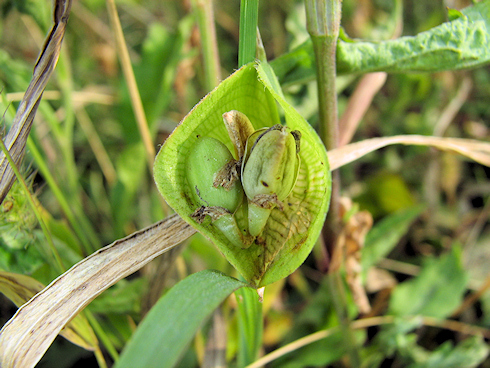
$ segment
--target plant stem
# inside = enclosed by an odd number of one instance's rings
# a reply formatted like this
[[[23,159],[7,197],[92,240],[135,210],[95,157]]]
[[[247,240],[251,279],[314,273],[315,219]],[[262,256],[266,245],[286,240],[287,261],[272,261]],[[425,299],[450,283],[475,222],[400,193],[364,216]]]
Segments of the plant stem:
[[[316,62],[319,112],[319,134],[328,151],[338,147],[339,137],[336,85],[336,49],[340,26],[341,10],[341,0],[305,0],[308,31],[312,40]],[[356,349],[355,336],[349,327],[350,323],[348,315],[344,284],[339,270],[335,270],[328,275],[331,294],[348,350],[351,367],[360,367],[360,359]],[[331,202],[323,233],[326,246],[330,257],[333,253],[341,225],[339,201],[340,195],[340,179],[338,171],[334,171],[332,175]]]
[[[199,30],[201,38],[201,48],[203,56],[205,75],[205,81],[206,89],[209,91],[215,88],[218,84],[220,80],[220,62],[219,58],[216,34],[216,30],[214,21],[213,4],[212,0],[193,0],[192,4],[196,13]]]
[[[336,48],[339,31],[341,10],[340,5],[340,0],[306,0],[307,26],[313,44],[316,60],[319,115],[319,134],[328,151],[337,148],[339,137],[336,84]],[[330,208],[324,230],[325,243],[331,256],[340,226],[339,203],[340,191],[340,176],[335,170],[332,174],[332,188]]]

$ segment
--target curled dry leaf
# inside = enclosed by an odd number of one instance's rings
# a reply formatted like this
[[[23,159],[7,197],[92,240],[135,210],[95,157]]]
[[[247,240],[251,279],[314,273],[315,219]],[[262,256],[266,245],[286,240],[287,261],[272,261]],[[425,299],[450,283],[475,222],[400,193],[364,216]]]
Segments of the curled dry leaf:
[[[12,126],[4,140],[5,145],[13,158],[16,165],[20,164],[24,155],[25,147],[32,123],[42,96],[44,90],[54,70],[59,56],[64,35],[71,7],[71,0],[56,0],[54,6],[54,24],[45,41],[43,49],[34,68],[33,76],[25,94],[20,103],[16,114],[13,121]],[[4,199],[14,182],[15,176],[3,152],[0,152],[0,204]]]
[[[361,251],[364,246],[366,236],[373,224],[373,219],[371,215],[368,211],[360,211],[351,215],[345,222],[339,235],[332,259],[331,272],[339,269],[343,259],[345,266],[346,276],[346,280],[352,293],[354,301],[358,308],[360,313],[365,314],[369,313],[371,309],[366,293],[362,284],[362,279],[361,274],[362,270],[361,259]],[[341,198],[340,205],[340,213],[341,217],[345,217],[352,209],[352,201],[348,198]]]
[[[11,367],[33,367],[39,361],[60,331],[75,316],[98,295],[121,279],[136,271],[159,255],[171,249],[195,233],[194,229],[188,225],[178,215],[173,215],[149,227],[131,235],[99,250],[75,265],[69,270],[59,277],[20,308],[11,320],[7,322],[0,332],[0,366],[4,368]]]
[[[369,139],[354,143],[329,151],[328,154],[330,165],[330,169],[334,170],[356,160],[369,153],[384,147],[395,144],[412,145],[418,145],[434,147],[442,150],[455,152],[467,157],[486,166],[490,166],[490,143],[483,142],[475,140],[458,138],[445,138],[429,136],[411,135],[398,135],[398,136],[375,138]]]
[[[18,307],[24,304],[45,287],[43,284],[31,277],[24,275],[0,271],[0,291]],[[60,334],[68,340],[81,347],[88,350],[94,350],[98,344],[97,339],[87,320],[81,315],[77,315],[68,325],[64,327]]]

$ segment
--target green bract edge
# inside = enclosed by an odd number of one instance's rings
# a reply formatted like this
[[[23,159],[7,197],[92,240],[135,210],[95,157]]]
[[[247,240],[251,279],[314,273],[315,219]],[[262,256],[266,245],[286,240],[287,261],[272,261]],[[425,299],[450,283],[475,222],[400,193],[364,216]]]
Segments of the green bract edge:
[[[271,86],[270,76],[259,79],[254,64],[250,63],[239,69],[224,81],[219,86],[200,101],[182,121],[169,137],[156,157],[154,168],[154,177],[158,188],[169,205],[187,222],[212,241],[219,249],[225,257],[249,283],[256,288],[278,280],[290,274],[305,260],[316,240],[321,229],[328,206],[330,191],[330,177],[326,152],[316,133],[309,125]],[[186,193],[190,191],[185,180],[185,166],[186,154],[197,139],[197,135],[209,136],[221,140],[233,153],[233,148],[222,120],[222,114],[231,110],[238,110],[248,116],[255,128],[269,127],[280,122],[276,101],[281,105],[285,113],[288,126],[302,131],[306,152],[308,152],[307,146],[312,145],[317,148],[308,151],[319,155],[322,165],[323,175],[326,188],[318,214],[313,220],[311,230],[302,242],[302,246],[295,249],[292,255],[284,254],[287,248],[273,254],[274,258],[266,263],[259,263],[258,259],[264,258],[264,247],[253,244],[249,249],[242,249],[230,244],[228,240],[205,221],[201,226],[189,216],[198,206],[191,206],[192,200]],[[259,72],[265,68],[258,65]]]
[[[300,158],[308,150],[312,151],[316,154],[321,166],[318,170],[318,175],[323,175],[323,178],[326,182],[323,193],[318,195],[319,202],[316,216],[313,218],[308,231],[308,238],[299,246],[292,244],[290,246],[283,248],[276,258],[276,260],[270,267],[260,283],[266,285],[289,275],[302,264],[311,251],[321,232],[330,203],[331,187],[331,178],[327,152],[320,138],[316,132],[311,126],[284,98],[278,81],[271,66],[266,63],[258,63],[256,66],[259,79],[264,85],[284,110],[287,126],[293,129],[301,130],[302,135],[301,139]]]

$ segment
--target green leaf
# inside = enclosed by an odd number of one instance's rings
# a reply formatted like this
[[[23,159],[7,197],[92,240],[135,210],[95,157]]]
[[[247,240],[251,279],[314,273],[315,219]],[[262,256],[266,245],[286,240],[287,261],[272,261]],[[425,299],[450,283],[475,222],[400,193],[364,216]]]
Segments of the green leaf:
[[[279,85],[271,69],[265,64],[247,64],[225,80],[190,112],[167,140],[155,159],[154,176],[158,188],[169,205],[187,222],[212,241],[227,259],[251,285],[258,287],[266,285],[287,276],[303,263],[319,236],[329,204],[331,182],[326,151],[317,134],[293,107],[286,102],[282,96]],[[301,131],[301,147],[299,153],[301,163],[296,185],[281,210],[274,208],[263,231],[260,235],[260,239],[245,250],[235,245],[209,221],[198,224],[190,215],[201,205],[194,204],[194,195],[185,175],[187,159],[199,136],[215,138],[227,146],[231,153],[234,149],[223,121],[222,114],[232,110],[238,110],[249,118],[255,130],[266,127],[270,127],[281,122],[277,108],[277,103],[282,107],[288,128]],[[247,221],[246,206],[241,206],[235,215],[238,224]]]
[[[469,338],[468,338],[455,347],[448,341],[437,348],[424,362],[411,364],[408,368],[469,368],[476,367],[485,360],[489,353],[489,347],[485,343],[481,337],[474,336]]]
[[[339,41],[337,49],[337,71],[338,75],[367,73],[377,71],[384,71],[393,73],[408,72],[437,72],[445,70],[454,70],[479,67],[490,62],[490,49],[481,45],[488,45],[490,41],[490,1],[486,0],[462,10],[463,15],[430,30],[419,34],[381,42],[370,42],[366,41],[350,42]],[[312,44],[309,40],[291,52],[283,55],[271,62],[275,72],[282,84],[296,83],[303,80],[313,79],[315,75],[315,62]]]
[[[398,316],[421,315],[439,318],[445,318],[460,304],[467,282],[467,276],[462,264],[460,247],[454,245],[451,251],[437,259],[430,258],[425,261],[418,276],[399,285],[394,291],[390,299],[389,312]]]
[[[423,209],[421,206],[417,206],[404,210],[400,211],[388,216],[378,223],[371,229],[366,237],[365,246],[362,250],[361,263],[362,261],[362,269],[366,272],[371,267],[388,254],[398,243],[402,237],[406,234],[408,229],[411,224],[420,214]]]
[[[259,301],[258,295],[256,290],[249,288],[241,288],[235,292],[238,308],[238,320],[239,342],[237,363],[237,367],[244,367],[252,363],[256,360],[258,353],[262,343],[263,321],[262,316],[262,302]]]
[[[197,330],[211,314],[215,308],[235,290],[246,285],[242,282],[214,270],[207,270],[192,275],[181,281],[159,300],[143,320],[127,345],[115,367],[119,368],[126,367],[133,368],[142,367],[146,368],[157,367],[162,368],[175,366],[184,353]]]

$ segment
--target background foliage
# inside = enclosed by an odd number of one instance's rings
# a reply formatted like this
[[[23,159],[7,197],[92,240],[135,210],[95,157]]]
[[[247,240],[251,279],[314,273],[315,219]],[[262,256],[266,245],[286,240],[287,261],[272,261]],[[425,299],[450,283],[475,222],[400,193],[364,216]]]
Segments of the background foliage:
[[[354,339],[362,346],[358,352],[362,366],[425,367],[489,367],[487,342],[490,337],[489,250],[489,169],[451,154],[418,147],[388,147],[341,169],[343,194],[355,202],[352,212],[368,210],[374,219],[374,228],[368,233],[362,253],[362,275],[372,309],[361,317],[386,317],[378,325],[353,331]],[[104,0],[87,0],[74,2],[60,61],[39,108],[30,140],[23,170],[42,209],[42,215],[65,270],[103,245],[164,218],[168,211],[155,188],[131,106],[128,90],[120,71]],[[157,149],[174,127],[209,90],[204,75],[196,13],[190,2],[174,1],[124,0],[117,3],[147,118]],[[389,74],[386,82],[374,99],[353,140],[400,134],[442,135],[489,140],[490,78],[488,66],[470,70]],[[158,259],[134,276],[121,281],[88,306],[101,328],[97,333],[110,363],[159,296],[179,279],[203,269],[215,269],[237,276],[213,246],[198,235],[190,239],[169,270],[165,259]],[[339,322],[332,304],[321,246],[317,246],[304,265],[290,277],[267,288],[263,308],[264,326],[261,348],[265,353],[321,329],[337,328]],[[13,118],[15,107],[27,85],[42,42],[51,25],[51,4],[42,0],[6,0],[0,4],[0,61],[1,107],[7,127]],[[342,25],[349,37],[377,41],[401,35],[411,36],[433,28],[447,20],[446,6],[460,9],[470,3],[462,1],[343,1]],[[16,184],[0,210],[0,270],[32,276],[46,285],[61,273],[22,189]],[[259,25],[267,57],[278,71],[279,58],[308,39],[303,1],[261,1],[259,11]],[[332,334],[272,363],[278,367],[322,366],[347,364],[342,330],[335,330]],[[239,1],[214,2],[222,77],[228,76],[237,66],[239,33]],[[244,338],[236,332],[243,321],[235,299],[229,298],[222,307],[227,338],[227,359],[242,366],[254,361],[244,351],[258,348],[243,345]],[[314,127],[317,123],[316,85],[310,74],[302,74],[293,81],[283,80],[286,97]],[[39,366],[69,367],[96,364],[92,354],[59,337]],[[196,366],[204,360],[210,323],[203,327],[179,363],[184,367]],[[351,73],[338,77],[339,107],[342,114],[359,78]],[[357,321],[360,309],[346,284],[349,316]],[[1,321],[7,321],[16,309],[7,298],[1,299]],[[488,45],[482,44],[482,54],[488,53]]]

